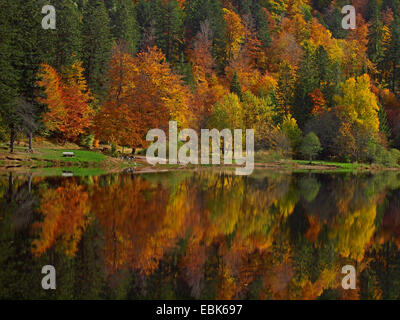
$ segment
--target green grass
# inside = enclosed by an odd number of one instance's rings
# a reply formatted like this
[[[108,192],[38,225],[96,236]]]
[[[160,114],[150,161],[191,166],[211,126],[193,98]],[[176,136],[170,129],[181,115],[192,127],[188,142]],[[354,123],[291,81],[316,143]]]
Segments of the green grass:
[[[81,162],[100,163],[108,158],[104,155],[96,152],[84,150],[50,149],[42,149],[38,148],[33,156],[35,158],[42,160],[54,160],[64,162],[78,163]],[[62,156],[62,152],[74,152],[75,157],[70,158],[66,158]]]
[[[327,161],[312,161],[312,165],[318,166],[333,166],[339,168],[337,169],[352,170],[356,170],[361,168],[362,167],[370,167],[366,164],[350,163],[333,162]],[[309,165],[309,161],[307,160],[292,160],[294,163],[302,165]]]

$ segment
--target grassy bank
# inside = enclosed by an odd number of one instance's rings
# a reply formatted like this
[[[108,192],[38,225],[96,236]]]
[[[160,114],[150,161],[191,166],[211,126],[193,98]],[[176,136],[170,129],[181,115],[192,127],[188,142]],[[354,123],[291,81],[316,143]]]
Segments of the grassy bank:
[[[14,154],[9,153],[8,147],[4,144],[0,144],[0,168],[6,169],[19,168],[20,170],[34,168],[36,169],[45,168],[49,171],[53,170],[54,174],[61,175],[65,171],[73,172],[76,175],[95,175],[113,171],[119,171],[125,168],[134,166],[131,161],[126,161],[109,156],[97,150],[87,150],[79,148],[77,145],[71,144],[61,146],[50,142],[46,140],[34,147],[34,153],[30,153],[26,152],[26,145],[16,146]],[[288,160],[280,159],[268,152],[257,152],[255,156],[255,169],[261,169],[283,171],[297,171],[342,172],[373,171],[393,169],[400,169],[398,168],[386,168],[381,166],[355,163],[345,163],[325,161],[314,161],[310,164],[308,160]],[[145,157],[139,155],[136,165],[139,171],[168,170],[195,169],[202,167],[233,167],[236,165],[198,165],[157,165],[153,167],[147,163]],[[73,152],[75,156],[72,158],[67,158],[63,157],[63,152]]]
[[[34,147],[34,153],[28,153],[25,146],[16,146],[14,153],[10,153],[7,146],[4,144],[0,144],[0,166],[5,167],[45,167],[62,168],[66,167],[83,168],[123,168],[131,165],[129,162],[123,161],[106,155],[96,150],[85,150],[73,145],[62,146],[54,145],[49,145],[47,142],[46,145]],[[63,157],[63,152],[74,152],[74,157],[68,158]]]

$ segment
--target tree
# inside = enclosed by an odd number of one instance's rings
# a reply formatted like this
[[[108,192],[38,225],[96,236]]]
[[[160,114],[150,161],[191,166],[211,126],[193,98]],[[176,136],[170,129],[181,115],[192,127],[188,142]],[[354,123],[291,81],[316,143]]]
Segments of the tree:
[[[391,39],[388,49],[387,47],[386,59],[386,63],[390,66],[391,74],[390,84],[391,86],[391,90],[396,93],[397,91],[398,72],[400,67],[400,15],[397,13],[393,22],[391,26]]]
[[[378,115],[379,121],[379,132],[384,135],[386,139],[390,139],[392,132],[391,134],[391,129],[388,122],[387,115],[387,114],[384,108],[381,104],[377,104],[379,105]]]
[[[2,67],[5,72],[13,71],[13,75],[5,73],[4,76],[11,77],[5,80],[3,89],[6,89],[5,95],[4,99],[8,100],[3,118],[7,123],[10,133],[10,149],[13,153],[16,131],[22,123],[16,110],[18,105],[18,101],[15,97],[20,97],[28,103],[31,104],[34,111],[39,113],[42,107],[38,102],[37,97],[40,93],[37,83],[37,79],[40,63],[43,58],[43,53],[40,45],[41,33],[42,30],[38,27],[42,18],[37,1],[31,0],[26,1],[16,1],[11,4],[8,3],[4,13],[11,16],[6,18],[4,23],[10,23],[9,27],[13,31],[4,31],[4,44],[9,44],[10,48],[4,48],[5,60]],[[7,68],[12,65],[12,69]],[[12,89],[8,86],[12,84]],[[30,19],[26,19],[29,15]],[[13,95],[14,97],[10,100]]]
[[[231,93],[225,96],[224,96],[221,102],[219,102],[214,106],[212,115],[209,123],[210,127],[222,130],[226,128],[233,130],[243,128],[244,124],[244,120],[243,109],[239,98],[235,93]]]
[[[274,117],[275,119],[275,110],[274,106],[270,97],[260,98],[252,94],[250,91],[246,91],[243,95],[242,100],[243,116],[244,128],[249,129],[255,129],[255,146],[258,148],[264,148],[269,145],[268,137],[275,128],[273,122]]]
[[[134,2],[130,0],[123,0],[121,1],[117,1],[115,5],[110,9],[111,13],[110,12],[111,31],[114,39],[118,40],[122,40],[128,44],[129,50],[133,55],[137,52],[139,45],[140,35],[139,28],[136,17],[136,12]]]
[[[134,73],[138,71],[133,57],[120,45],[114,48],[114,52],[111,61],[109,73],[110,77],[108,99],[105,104],[101,107],[94,120],[95,125],[94,130],[96,137],[104,141],[125,146],[137,146],[143,144],[144,131],[141,127],[141,115],[131,111],[128,106],[132,103],[131,96],[134,86],[131,82],[135,77]]]
[[[38,120],[35,112],[33,104],[28,102],[21,97],[16,101],[15,111],[18,118],[19,119],[18,124],[18,131],[22,132],[28,136],[29,141],[28,152],[33,152],[33,148],[32,141],[33,135],[39,126]]]
[[[95,119],[95,131],[97,136],[106,141],[128,145],[133,147],[146,145],[145,137],[148,130],[154,128],[167,129],[169,120],[176,120],[180,127],[187,127],[191,121],[191,113],[188,107],[190,94],[188,88],[184,86],[180,77],[171,71],[164,54],[157,47],[149,48],[134,58],[121,47],[115,47],[109,71],[110,77],[110,83],[107,101],[101,108]]]
[[[226,24],[224,18],[224,14],[222,10],[222,5],[220,0],[191,0],[186,3],[185,8],[185,21],[186,39],[190,42],[198,33],[201,27],[201,23],[207,20],[210,24],[212,35],[212,53],[218,67],[221,71],[225,66],[227,61],[225,52],[226,48]]]
[[[313,132],[309,132],[303,139],[300,147],[300,151],[302,155],[310,160],[310,164],[312,163],[312,159],[320,153],[322,149],[321,146],[319,139]]]
[[[76,141],[80,135],[85,133],[90,126],[93,113],[90,103],[92,98],[89,90],[88,92],[86,81],[83,76],[84,70],[81,62],[77,62],[65,71],[65,77],[64,82],[55,69],[48,65],[43,64],[40,73],[41,80],[37,84],[44,88],[45,98],[40,98],[40,102],[48,106],[48,111],[43,114],[43,122],[48,129],[54,132],[58,132],[62,140],[67,140]]]
[[[310,118],[313,107],[312,101],[311,100],[310,93],[315,90],[318,86],[318,74],[316,70],[316,66],[315,55],[312,53],[311,48],[307,47],[306,46],[305,51],[299,72],[294,92],[293,113],[294,118],[298,121],[300,128],[304,128],[306,121]]]
[[[352,77],[344,82],[342,87],[343,95],[341,96],[337,95],[334,100],[338,106],[343,106],[341,113],[344,116],[349,118],[352,123],[358,123],[366,129],[374,133],[377,133],[379,129],[379,121],[378,112],[379,108],[375,94],[371,90],[370,77],[366,74],[356,78]]]
[[[85,70],[85,77],[87,80],[88,86],[100,101],[104,101],[104,96],[106,89],[105,75],[111,54],[112,48],[110,26],[110,20],[103,1],[89,0],[88,1],[84,9],[83,24],[83,66]]]
[[[57,14],[57,20],[56,30],[47,30],[43,35],[42,44],[45,53],[43,62],[53,66],[59,73],[64,66],[69,66],[75,62],[81,60],[83,52],[82,33],[82,15],[76,2],[72,0],[62,0],[60,1],[55,1],[55,6]]]
[[[289,115],[284,116],[282,123],[278,126],[278,129],[289,138],[292,150],[293,153],[297,153],[299,146],[302,132],[297,123],[296,119],[291,116],[291,114],[287,114]]]
[[[0,104],[1,126],[5,127],[10,130],[10,149],[12,153],[15,136],[15,127],[16,117],[14,111],[14,105],[18,92],[17,87],[18,79],[18,75],[14,69],[12,57],[15,52],[13,52],[12,41],[14,36],[15,30],[12,26],[12,10],[15,4],[2,0],[0,2],[0,51],[2,56],[0,60]]]
[[[180,53],[182,50],[184,43],[184,12],[179,6],[177,0],[169,0],[167,1],[163,1],[160,6],[160,15],[156,22],[156,44],[163,52],[169,62],[174,63],[178,62],[180,57]]]
[[[228,61],[233,58],[236,58],[239,52],[240,48],[244,41],[245,33],[245,28],[242,23],[240,16],[233,11],[224,8],[223,10],[226,27],[226,37],[227,43],[226,54]]]
[[[294,91],[296,79],[294,78],[296,77],[295,70],[291,67],[289,63],[283,62],[280,66],[278,75],[276,95],[277,99],[278,114],[281,121],[285,115],[286,117],[290,112],[294,97]]]
[[[230,91],[238,96],[240,100],[242,97],[242,89],[241,85],[239,81],[237,72],[235,71],[231,82]]]

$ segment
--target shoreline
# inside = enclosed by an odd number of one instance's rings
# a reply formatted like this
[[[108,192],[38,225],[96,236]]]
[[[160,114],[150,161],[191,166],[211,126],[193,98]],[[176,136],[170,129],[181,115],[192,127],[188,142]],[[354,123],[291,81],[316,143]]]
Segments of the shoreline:
[[[28,153],[22,148],[11,154],[4,147],[0,149],[0,173],[11,172],[22,172],[42,170],[49,170],[60,171],[64,170],[87,171],[94,171],[108,173],[116,173],[125,171],[139,173],[162,172],[188,170],[196,170],[208,168],[215,169],[233,169],[241,166],[235,164],[205,165],[194,165],[166,164],[153,166],[146,161],[146,157],[138,155],[135,161],[112,157],[102,153],[98,149],[92,150],[77,148],[70,148],[44,147],[35,149],[35,153]],[[314,160],[312,164],[304,160],[276,160],[270,161],[261,159],[257,159],[254,165],[254,170],[267,170],[283,172],[300,172],[305,171],[333,173],[338,172],[368,172],[373,173],[385,171],[400,171],[400,167],[386,167],[374,164],[344,163]],[[75,152],[75,158],[63,158],[62,153],[67,151]],[[130,154],[121,154],[121,156],[127,156]]]
[[[136,166],[132,163],[113,158],[115,160],[104,163],[82,162],[78,164],[66,161],[43,160],[39,161],[34,160],[30,161],[14,161],[12,160],[0,162],[0,174],[12,172],[19,173],[41,171],[45,170],[64,171],[72,170],[73,171],[97,171],[106,174],[128,172],[139,174],[146,173],[155,173],[181,171],[194,171],[206,169],[217,170],[227,170],[236,168],[241,166],[235,164],[229,165],[178,165],[158,165],[152,166],[138,158]],[[285,160],[280,161],[261,163],[254,163],[254,171],[259,170],[263,170],[290,173],[300,172],[333,173],[347,172],[352,173],[375,173],[387,171],[400,171],[400,168],[394,168],[360,164],[356,167],[352,168],[344,168],[339,165],[323,164],[319,161],[315,164],[300,164],[293,160]]]

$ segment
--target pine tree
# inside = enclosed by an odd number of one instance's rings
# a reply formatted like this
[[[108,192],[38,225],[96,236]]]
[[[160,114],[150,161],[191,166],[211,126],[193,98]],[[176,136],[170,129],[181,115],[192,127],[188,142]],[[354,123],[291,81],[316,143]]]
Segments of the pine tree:
[[[250,7],[251,13],[255,21],[255,27],[257,34],[258,39],[261,41],[264,47],[269,47],[271,40],[271,39],[268,22],[268,18],[266,13],[261,5],[260,1],[256,0],[252,0],[251,2],[251,6]]]
[[[380,69],[382,71],[383,66],[382,63],[384,61],[383,40],[383,26],[381,14],[378,2],[377,0],[369,0],[368,5],[368,9],[366,15],[369,22],[368,45],[368,49],[367,51],[369,59],[374,63],[378,70]]]
[[[221,2],[220,0],[190,0],[185,7],[185,14],[186,12],[185,20],[186,40],[190,41],[197,35],[200,30],[201,23],[207,20],[210,24],[213,36],[212,40],[213,46],[212,50],[213,56],[220,69],[223,70],[227,62],[225,52],[226,44],[226,40],[225,36],[226,32],[226,25],[223,14]]]
[[[277,122],[281,122],[284,116],[287,116],[290,112],[291,106],[293,102],[294,95],[295,75],[289,64],[286,62],[281,65],[278,73],[278,77],[276,93],[277,101],[277,112],[278,110]]]
[[[385,136],[388,140],[391,136],[391,129],[389,125],[386,112],[381,104],[378,104],[379,108],[378,112],[379,122],[379,132],[385,135]]]
[[[12,47],[13,53],[12,57],[14,69],[18,80],[17,85],[17,91],[19,100],[13,102],[13,106],[10,111],[11,149],[15,132],[24,123],[20,117],[21,113],[17,114],[18,105],[18,101],[24,101],[33,112],[29,112],[32,118],[31,120],[33,124],[42,111],[43,105],[38,103],[37,98],[41,91],[37,84],[39,67],[42,60],[43,60],[44,54],[40,45],[44,30],[41,25],[42,18],[41,11],[44,2],[32,0],[17,0],[15,5],[12,24],[15,29]],[[31,141],[33,132],[28,130],[27,132]]]
[[[156,29],[156,41],[157,45],[163,52],[166,56],[167,60],[171,62],[176,62],[179,60],[180,56],[179,52],[181,52],[183,48],[184,42],[184,13],[180,8],[178,4],[177,0],[169,0],[161,4],[160,18],[157,20]]]
[[[161,11],[161,1],[159,0],[150,1],[146,0],[140,0],[136,8],[137,18],[138,23],[141,36],[140,43],[140,47],[142,50],[146,47],[155,45],[155,37],[157,21],[160,19]]]
[[[323,46],[319,46],[315,52],[314,56],[316,75],[315,73],[317,83],[323,94],[327,102],[328,106],[332,106],[333,100],[334,95],[338,93],[340,86],[340,84],[344,79],[342,68],[338,62],[331,61],[327,52]]]
[[[130,0],[122,0],[116,2],[113,7],[109,9],[110,14],[111,26],[111,31],[114,39],[121,40],[128,44],[129,50],[133,55],[137,52],[140,36],[139,27],[136,18],[136,12],[134,3]]]
[[[110,28],[110,21],[103,1],[89,0],[84,10],[83,23],[83,39],[84,43],[83,50],[83,59],[86,79],[87,79],[89,87],[96,96],[103,102],[106,89],[106,83],[104,79],[108,67],[111,54],[112,44]]]
[[[386,59],[385,58],[387,67],[391,70],[391,78],[390,80],[391,90],[396,93],[397,91],[397,87],[400,58],[400,13],[395,15],[395,18],[391,26],[391,35],[392,35],[390,44],[387,50]]]
[[[82,24],[81,26],[82,17],[77,4],[71,0],[63,0],[57,2],[56,10],[57,8],[57,37],[55,67],[60,72],[63,66],[69,66],[75,62],[82,59]]]
[[[15,136],[15,115],[13,111],[13,106],[18,93],[17,88],[18,79],[12,62],[13,51],[12,42],[15,30],[12,26],[12,19],[11,21],[12,14],[15,4],[5,0],[0,0],[0,77],[0,111],[1,121],[0,126],[11,130],[11,142],[11,151],[13,151],[13,140]]]
[[[311,98],[310,93],[317,88],[319,84],[318,73],[316,65],[315,57],[309,48],[305,47],[305,51],[299,72],[299,74],[295,88],[293,108],[293,114],[295,118],[298,122],[300,128],[304,128],[305,123],[310,117],[313,106]]]
[[[336,7],[334,7],[330,9],[330,10],[325,16],[324,20],[329,29],[332,33],[333,37],[340,39],[342,39],[346,37],[349,31],[342,28],[342,23],[343,15],[340,10]]]
[[[236,94],[239,98],[240,99],[242,99],[242,89],[241,85],[239,81],[237,72],[235,71],[231,82],[230,89],[231,92]]]

